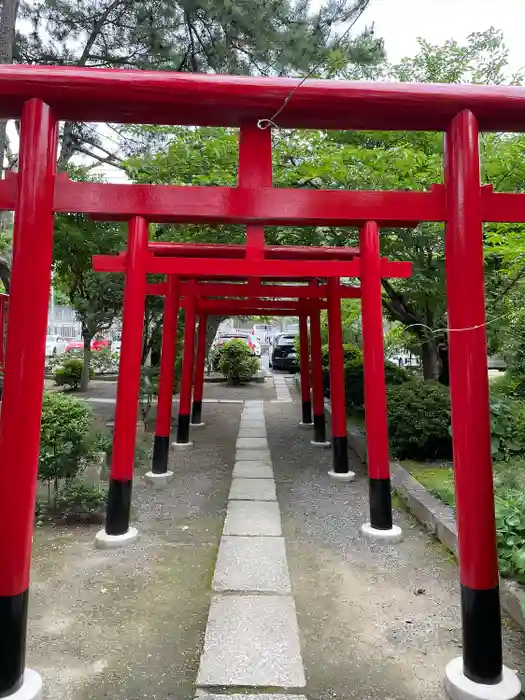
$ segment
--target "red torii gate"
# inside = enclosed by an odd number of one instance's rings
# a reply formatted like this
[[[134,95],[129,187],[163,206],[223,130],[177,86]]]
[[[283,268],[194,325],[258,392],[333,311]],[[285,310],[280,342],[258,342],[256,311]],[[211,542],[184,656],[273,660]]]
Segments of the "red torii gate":
[[[9,651],[0,658],[0,693],[9,698],[21,686],[35,698],[40,690],[38,675],[24,669],[27,606],[38,453],[54,212],[79,212],[130,220],[134,250],[146,250],[146,221],[164,221],[247,224],[252,228],[248,233],[249,261],[245,275],[279,277],[279,260],[264,260],[264,271],[256,256],[265,225],[395,225],[427,221],[445,221],[448,318],[450,327],[450,372],[463,631],[463,655],[446,666],[446,689],[452,698],[516,698],[520,685],[515,675],[503,666],[490,441],[486,356],[482,234],[482,221],[525,222],[525,194],[499,194],[480,184],[478,131],[525,131],[525,89],[520,87],[465,85],[430,85],[307,80],[298,90],[297,80],[46,66],[1,66],[0,71],[0,119],[21,118],[19,174],[0,182],[0,209],[15,210],[14,249],[2,409],[0,417],[0,491],[11,494],[0,514],[0,647]],[[55,176],[58,119],[97,121],[242,127],[239,187],[182,187],[68,182]],[[439,130],[446,132],[445,183],[425,192],[354,192],[272,188],[271,162],[262,152],[271,153],[269,119],[279,110],[279,125],[285,128]],[[170,260],[170,274],[221,276],[216,260],[190,259]],[[307,270],[293,259],[287,275],[342,277],[344,262],[331,261],[331,272],[313,268],[329,264],[310,260]],[[258,159],[266,164],[256,173],[245,167]]]
[[[286,247],[282,256],[277,246],[270,249],[270,260],[262,237],[253,244],[254,227],[248,227],[246,246],[205,245],[204,258],[201,244],[147,243],[137,251],[133,249],[132,228],[127,254],[94,256],[94,270],[110,272],[126,271],[126,279],[153,272],[174,275],[173,266],[177,275],[186,278],[192,274],[190,261],[214,267],[208,272],[221,277],[250,278],[256,264],[259,271],[258,279],[267,276],[308,278],[316,269],[329,279],[324,290],[327,299],[330,351],[330,390],[332,406],[333,468],[329,473],[334,479],[349,480],[355,476],[349,469],[346,420],[340,299],[342,295],[339,277],[363,276],[365,293],[369,298],[364,308],[364,325],[378,325],[366,338],[365,345],[380,343],[378,349],[368,348],[367,384],[374,387],[372,394],[368,388],[370,409],[366,411],[370,427],[376,434],[369,461],[371,518],[369,526],[364,526],[367,535],[398,538],[401,532],[392,522],[388,441],[384,379],[381,298],[381,277],[410,275],[411,263],[393,262],[380,258],[377,224],[369,223],[362,229],[362,243],[371,262],[362,266],[356,249],[326,247],[315,251],[311,257],[309,247]],[[140,300],[138,291],[132,298],[125,286],[121,358],[121,373],[126,379],[125,385],[119,380],[115,421],[115,436],[106,525],[98,541],[107,544],[109,538],[136,536],[136,529],[129,530],[129,518],[133,464],[128,457],[134,450],[132,406],[137,400],[136,388],[128,379],[131,373],[137,371],[137,349],[142,333],[145,286]],[[184,350],[176,447],[189,446],[191,394],[196,315],[196,296],[186,306]],[[166,475],[170,424],[166,415],[171,415],[171,402],[162,389],[161,433],[156,433],[152,478],[157,468]],[[305,377],[303,384],[303,423],[312,424],[309,382]],[[264,289],[260,282],[247,280],[246,291],[252,300],[255,292]],[[177,303],[174,291],[166,295],[166,315],[174,313],[167,307]],[[304,346],[308,347],[306,319],[302,313],[301,332]],[[132,349],[133,356],[126,351],[127,333],[133,333]],[[171,364],[173,350],[166,347],[163,337],[162,349],[168,356]],[[325,443],[321,427],[314,443]],[[200,423],[200,408],[197,402],[195,422]],[[267,311],[273,304],[261,302],[260,308]],[[357,297],[358,290],[351,288],[345,293]],[[371,274],[377,276],[377,283],[370,285]],[[262,167],[260,158],[255,166],[250,164],[251,169]],[[169,375],[172,388],[171,370],[161,367]],[[172,333],[170,317],[167,332]],[[240,164],[243,153],[241,137]],[[306,354],[302,366],[307,367]],[[316,405],[319,412],[319,398]]]

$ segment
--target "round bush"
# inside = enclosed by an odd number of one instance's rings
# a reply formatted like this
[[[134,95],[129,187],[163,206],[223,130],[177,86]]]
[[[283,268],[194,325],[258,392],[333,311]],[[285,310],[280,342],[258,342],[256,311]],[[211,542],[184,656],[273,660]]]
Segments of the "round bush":
[[[343,356],[345,364],[357,361],[363,362],[363,358],[361,349],[358,345],[347,343],[343,345]],[[322,361],[323,367],[329,367],[329,360],[330,356],[329,345],[327,344],[322,347]]]
[[[257,358],[251,356],[249,349],[245,343],[240,340],[234,339],[222,345],[220,354],[219,369],[229,381],[236,384],[247,381],[253,377],[257,372],[260,366]]]
[[[452,443],[449,429],[451,420],[449,389],[436,382],[430,381],[413,380],[388,388],[388,410],[390,449],[395,456],[401,459],[408,458],[426,460],[440,458],[450,458],[452,453]]]
[[[104,519],[104,514],[107,497],[107,486],[103,484],[91,484],[79,479],[73,479],[67,481],[60,489],[56,498],[55,509],[56,516],[68,523],[101,523]]]
[[[346,362],[344,366],[346,405],[359,408],[363,406],[365,401],[364,388],[364,370],[362,358],[358,358]],[[385,365],[385,381],[387,385],[398,385],[410,381],[412,376],[405,370],[386,360]],[[328,384],[327,388],[329,389],[329,372],[324,373]]]
[[[55,369],[54,376],[54,381],[57,386],[68,386],[72,389],[76,389],[80,386],[84,363],[82,359],[71,357],[64,359],[61,365]],[[90,379],[93,379],[93,367],[90,367]]]
[[[59,392],[44,392],[42,411],[38,478],[44,482],[55,482],[55,491],[58,485],[58,480],[62,478],[71,478],[75,476],[88,460],[92,457],[94,445],[94,418],[92,410],[83,402]]]

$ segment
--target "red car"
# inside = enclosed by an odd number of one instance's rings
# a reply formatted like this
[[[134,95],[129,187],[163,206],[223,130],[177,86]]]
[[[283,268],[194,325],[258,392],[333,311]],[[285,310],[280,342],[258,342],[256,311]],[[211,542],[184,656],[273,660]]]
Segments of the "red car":
[[[73,351],[83,350],[84,349],[84,345],[83,341],[72,340],[67,342],[65,350],[66,353]]]
[[[106,339],[93,339],[91,342],[91,350],[94,351],[99,350],[105,348],[109,348],[109,341]],[[67,343],[66,347],[65,352],[81,350],[85,349],[84,348],[84,344],[82,340],[72,340]]]
[[[109,347],[109,340],[101,338],[102,339],[93,339],[91,342],[91,350],[95,350],[93,351],[104,349],[108,349]]]

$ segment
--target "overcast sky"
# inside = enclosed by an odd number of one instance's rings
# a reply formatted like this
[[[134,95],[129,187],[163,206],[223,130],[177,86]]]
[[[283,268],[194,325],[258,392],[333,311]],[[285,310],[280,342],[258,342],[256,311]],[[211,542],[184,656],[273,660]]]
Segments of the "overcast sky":
[[[385,39],[387,54],[390,61],[397,61],[403,57],[417,53],[417,38],[421,37],[432,43],[442,43],[448,39],[463,40],[472,32],[483,31],[491,27],[502,30],[507,47],[510,51],[510,72],[515,72],[525,65],[525,0],[371,0],[369,7],[356,25],[356,30],[366,24],[374,24],[376,35]]]

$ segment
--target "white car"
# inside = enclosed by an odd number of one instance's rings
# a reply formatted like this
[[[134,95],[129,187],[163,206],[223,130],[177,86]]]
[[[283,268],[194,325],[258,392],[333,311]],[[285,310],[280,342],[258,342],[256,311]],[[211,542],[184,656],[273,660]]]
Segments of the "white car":
[[[64,354],[66,350],[67,342],[65,339],[58,335],[47,335],[46,338],[46,356],[54,356]]]

